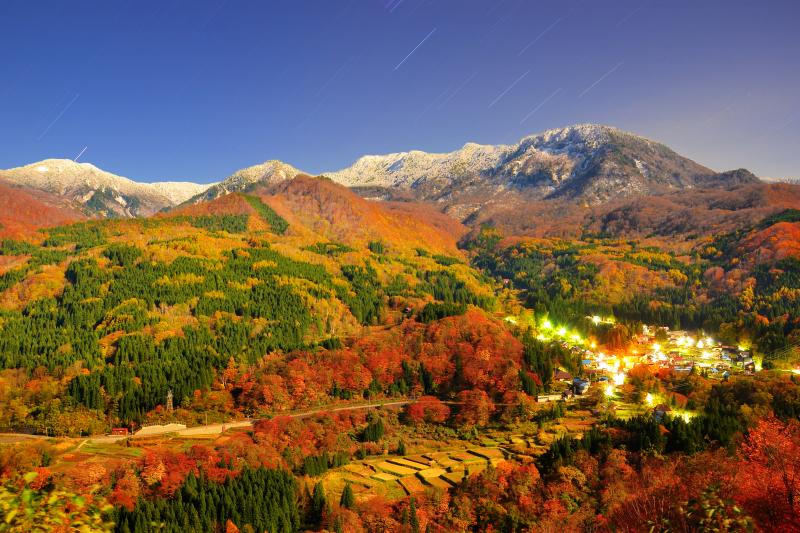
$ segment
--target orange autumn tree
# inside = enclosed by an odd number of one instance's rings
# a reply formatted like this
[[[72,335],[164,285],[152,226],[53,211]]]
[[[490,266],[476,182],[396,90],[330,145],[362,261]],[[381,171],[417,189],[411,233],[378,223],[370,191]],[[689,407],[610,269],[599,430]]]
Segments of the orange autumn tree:
[[[440,423],[444,422],[449,418],[450,412],[450,408],[437,398],[432,396],[422,396],[413,403],[409,404],[406,409],[406,416],[409,421],[415,423],[425,422],[430,423]]]
[[[467,427],[484,426],[489,423],[490,417],[494,410],[494,404],[487,394],[483,391],[478,389],[461,391],[457,396],[457,402],[459,406],[456,417],[456,421],[461,425]]]
[[[740,446],[740,466],[738,470],[737,483],[740,488],[737,498],[765,530],[778,531],[797,531],[800,527],[800,423],[792,419],[785,423],[774,417],[759,420]]]

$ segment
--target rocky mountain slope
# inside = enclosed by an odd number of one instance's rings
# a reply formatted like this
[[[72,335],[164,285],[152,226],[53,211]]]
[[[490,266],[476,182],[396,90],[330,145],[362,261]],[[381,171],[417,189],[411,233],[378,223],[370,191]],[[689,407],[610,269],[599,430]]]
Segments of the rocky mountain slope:
[[[349,168],[324,174],[333,181],[351,188],[364,197],[386,200],[409,200],[431,202],[438,209],[461,221],[475,221],[499,210],[512,208],[522,215],[537,202],[593,207],[625,199],[697,190],[722,190],[761,183],[757,177],[744,169],[718,173],[678,154],[664,145],[612,127],[588,124],[550,130],[526,137],[512,145],[481,145],[470,143],[451,153],[439,154],[416,151],[362,157]],[[209,201],[234,192],[246,192],[261,186],[270,186],[290,180],[302,172],[291,165],[275,160],[242,169],[216,184],[166,183],[143,184],[106,172],[92,165],[64,160],[47,160],[22,167],[0,172],[0,178],[65,197],[67,201],[77,204],[90,216],[117,217],[145,216],[183,203],[192,204]]]
[[[203,192],[210,187],[216,185],[215,183],[209,184],[201,184],[190,182],[155,182],[150,184],[152,188],[159,192],[170,200],[173,205],[177,205]]]
[[[0,171],[0,178],[24,186],[60,196],[67,202],[80,207],[87,215],[105,217],[128,217],[147,216],[176,204],[205,189],[203,185],[173,182],[151,184],[141,183],[107,172],[88,163],[79,163],[63,159],[49,159],[21,167]]]
[[[269,185],[292,179],[303,172],[290,165],[274,159],[260,164],[241,169],[218,183],[209,186],[203,191],[188,199],[186,203],[195,203],[212,200],[233,192],[244,192],[257,185]]]
[[[452,153],[436,154],[415,151],[377,156],[364,156],[350,167],[327,175],[333,180],[362,191],[364,195],[391,198],[404,197],[438,202],[458,218],[462,218],[490,204],[505,204],[517,200],[565,200],[588,205],[595,205],[619,198],[698,188],[728,187],[732,184],[756,183],[759,179],[745,171],[719,174],[678,154],[662,144],[611,127],[589,124],[550,130],[524,138],[514,145],[485,146],[471,143]]]

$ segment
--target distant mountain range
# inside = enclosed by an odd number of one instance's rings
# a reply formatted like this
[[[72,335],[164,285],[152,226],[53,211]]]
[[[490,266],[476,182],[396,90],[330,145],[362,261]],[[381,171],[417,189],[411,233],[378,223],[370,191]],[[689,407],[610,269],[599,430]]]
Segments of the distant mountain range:
[[[555,201],[593,207],[618,199],[697,189],[723,189],[760,182],[758,178],[746,170],[717,173],[676,153],[665,145],[608,126],[577,125],[529,136],[512,145],[481,145],[470,143],[451,153],[436,154],[419,151],[364,156],[348,168],[323,174],[334,181],[349,187],[365,197],[387,200],[413,200],[433,202],[443,211],[460,220],[476,219],[486,210],[541,201]],[[106,172],[90,164],[54,159],[0,172],[0,179],[60,196],[87,215],[105,217],[129,217],[146,216],[184,203],[191,204],[212,200],[233,192],[244,192],[262,185],[274,185],[303,173],[291,165],[275,160],[242,169],[217,183],[208,185],[169,182],[145,184]]]
[[[181,182],[141,183],[107,172],[88,163],[77,163],[71,160],[61,159],[49,159],[21,167],[0,171],[0,179],[12,183],[60,196],[71,205],[80,209],[89,216],[112,217],[130,217],[147,216],[175,205],[206,189],[208,185]]]
[[[259,185],[270,185],[291,179],[303,172],[290,165],[274,159],[261,164],[241,169],[218,183],[210,185],[187,200],[187,203],[195,203],[203,201],[209,201],[233,192],[242,192]]]

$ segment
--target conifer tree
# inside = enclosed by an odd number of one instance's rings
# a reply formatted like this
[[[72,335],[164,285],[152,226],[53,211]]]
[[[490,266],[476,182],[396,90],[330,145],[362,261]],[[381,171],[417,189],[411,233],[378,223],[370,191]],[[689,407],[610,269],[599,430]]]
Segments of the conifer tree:
[[[327,503],[324,488],[321,482],[317,482],[314,487],[313,494],[311,499],[310,514],[310,523],[317,525],[321,525]]]
[[[340,505],[347,509],[353,509],[355,503],[355,499],[353,491],[349,482],[345,486],[340,499]]]

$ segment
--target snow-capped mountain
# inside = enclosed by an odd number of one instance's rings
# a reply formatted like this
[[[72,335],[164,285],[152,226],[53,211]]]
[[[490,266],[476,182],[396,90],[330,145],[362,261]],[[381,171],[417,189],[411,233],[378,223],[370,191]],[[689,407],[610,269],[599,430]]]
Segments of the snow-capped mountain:
[[[366,197],[435,201],[448,213],[463,221],[483,208],[514,205],[524,209],[526,202],[544,200],[563,200],[583,205],[595,205],[622,198],[698,188],[729,188],[760,181],[746,169],[717,173],[678,154],[663,144],[612,127],[588,124],[555,129],[528,136],[511,145],[481,145],[470,142],[452,153],[430,153],[419,151],[363,156],[348,168],[325,174],[331,180],[352,188]],[[209,201],[232,192],[247,191],[258,185],[271,185],[292,179],[303,172],[288,164],[275,160],[241,169],[216,184],[206,185],[185,182],[139,183],[104,171],[90,164],[58,159],[50,159],[25,166],[0,172],[0,178],[64,197],[72,205],[78,205],[89,215],[128,217],[145,216],[179,204]]]
[[[49,159],[28,165],[7,170],[0,170],[0,178],[35,189],[58,195],[90,215],[108,217],[128,217],[147,216],[174,205],[203,190],[206,186],[182,183],[161,183],[151,184],[141,183],[104,171],[89,163],[77,163],[71,160],[61,159]]]
[[[272,184],[291,179],[302,172],[293,166],[277,160],[271,160],[260,164],[240,169],[220,182],[208,187],[203,191],[188,199],[186,203],[197,203],[203,201],[209,201],[233,192],[240,192],[245,191],[257,184]]]
[[[800,178],[796,177],[783,177],[779,178],[769,177],[764,177],[763,180],[767,182],[774,183],[786,183],[796,185],[800,185]]]
[[[725,177],[674,152],[663,144],[607,126],[588,124],[550,130],[526,137],[512,145],[480,145],[469,143],[452,153],[436,154],[415,151],[376,156],[364,156],[348,168],[325,175],[350,187],[362,189],[365,194],[390,198],[401,196],[441,202],[458,216],[463,216],[487,203],[520,200],[566,199],[588,204],[598,204],[615,198],[699,187],[725,186]],[[758,180],[750,174],[747,178],[737,174],[734,178]]]
[[[201,184],[190,182],[155,182],[150,184],[154,189],[169,199],[173,205],[178,205],[195,196],[202,193],[207,189],[217,184],[215,183],[205,184]]]

